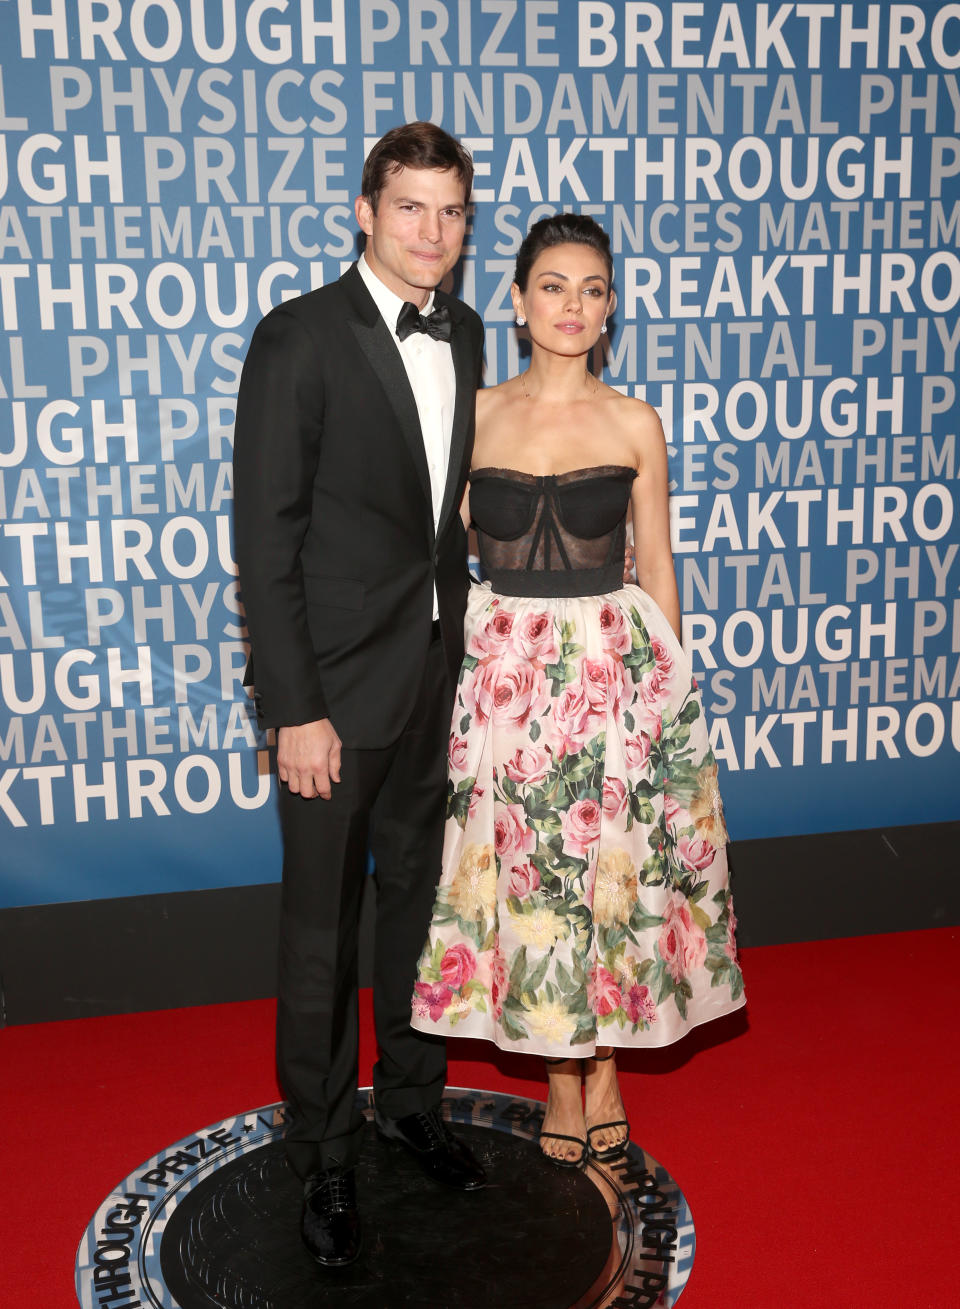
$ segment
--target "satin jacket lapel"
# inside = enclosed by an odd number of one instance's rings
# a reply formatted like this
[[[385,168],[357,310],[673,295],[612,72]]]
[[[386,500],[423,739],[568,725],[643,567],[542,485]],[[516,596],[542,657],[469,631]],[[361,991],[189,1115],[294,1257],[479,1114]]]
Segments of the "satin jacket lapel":
[[[388,328],[367,291],[355,267],[343,276],[342,283],[357,314],[347,321],[386,394],[414,463],[425,498],[425,506],[429,511],[431,534],[433,528],[432,503],[429,472],[416,403],[403,362]]]
[[[438,539],[443,532],[451,515],[459,510],[459,503],[454,501],[460,484],[465,448],[475,401],[476,385],[476,375],[473,355],[468,332],[465,326],[455,318],[451,345],[456,381],[456,394],[447,474],[437,533]]]

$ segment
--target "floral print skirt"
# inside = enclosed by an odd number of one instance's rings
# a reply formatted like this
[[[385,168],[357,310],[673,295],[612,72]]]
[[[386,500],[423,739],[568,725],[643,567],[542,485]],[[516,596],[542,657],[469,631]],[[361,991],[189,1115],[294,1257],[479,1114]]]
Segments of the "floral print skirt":
[[[686,656],[658,606],[633,584],[606,595],[548,600],[498,595],[485,583],[472,586],[466,621],[466,649],[450,737],[446,828],[441,879],[413,998],[413,1026],[428,1033],[487,1038],[501,1047],[549,1056],[589,1056],[597,1045],[648,1047],[670,1044],[694,1026],[739,1008],[744,1002],[725,852],[727,834],[700,696]]]

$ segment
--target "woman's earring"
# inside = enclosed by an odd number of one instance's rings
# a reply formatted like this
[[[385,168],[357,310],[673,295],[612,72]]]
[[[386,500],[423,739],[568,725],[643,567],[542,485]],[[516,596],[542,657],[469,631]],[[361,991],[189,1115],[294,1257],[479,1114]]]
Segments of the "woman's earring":
[[[517,315],[516,320],[517,326],[522,327],[526,324],[526,319],[521,315]]]
[[[601,327],[600,332],[601,330],[601,334],[606,334],[607,330],[606,322],[604,322]]]

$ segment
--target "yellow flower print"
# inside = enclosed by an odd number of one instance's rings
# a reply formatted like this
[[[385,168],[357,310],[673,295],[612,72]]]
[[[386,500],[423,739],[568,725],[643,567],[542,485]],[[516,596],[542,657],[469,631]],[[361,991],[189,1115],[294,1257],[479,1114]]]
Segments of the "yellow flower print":
[[[694,821],[698,836],[708,842],[715,848],[720,848],[726,844],[728,837],[717,780],[718,766],[714,763],[701,769],[697,775],[698,789],[691,802],[689,811]]]
[[[460,918],[471,920],[481,916],[488,917],[495,913],[497,877],[495,856],[492,844],[467,844],[461,856],[457,871],[450,885],[448,895],[450,905]]]
[[[619,849],[602,853],[598,861],[593,900],[593,921],[602,927],[613,928],[628,922],[636,904],[638,889],[636,866],[627,851]]]
[[[542,998],[527,1008],[526,1021],[531,1034],[540,1037],[552,1047],[568,1042],[573,1025],[573,1020],[563,1001]]]
[[[567,919],[553,912],[550,908],[541,906],[530,908],[525,912],[518,912],[508,903],[513,931],[518,941],[541,951],[551,949],[558,940],[566,938],[569,934],[569,923]]]

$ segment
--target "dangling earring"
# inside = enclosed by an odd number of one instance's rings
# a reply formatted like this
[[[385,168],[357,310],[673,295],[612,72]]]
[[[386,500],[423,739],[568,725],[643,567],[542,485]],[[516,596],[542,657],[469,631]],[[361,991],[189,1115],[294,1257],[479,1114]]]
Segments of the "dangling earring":
[[[601,334],[606,334],[607,330],[606,322],[604,322],[601,327],[600,332],[601,330]]]
[[[526,319],[521,315],[517,315],[516,320],[517,326],[522,327],[526,324]]]

